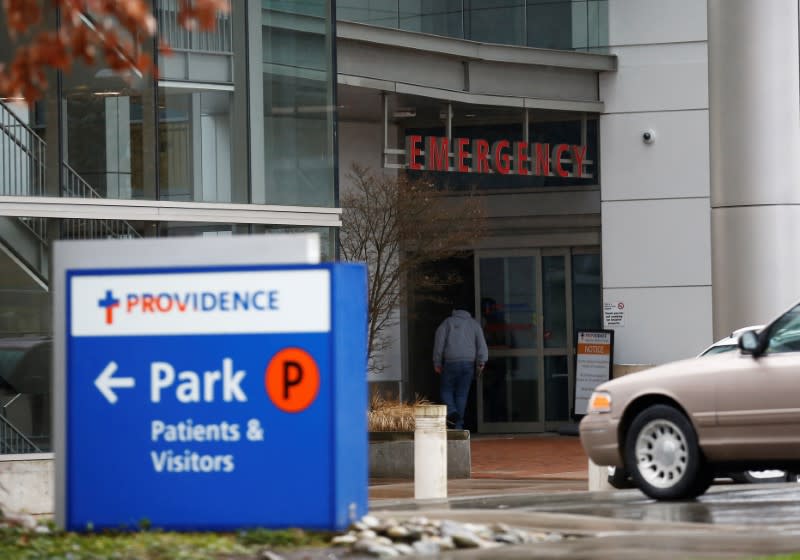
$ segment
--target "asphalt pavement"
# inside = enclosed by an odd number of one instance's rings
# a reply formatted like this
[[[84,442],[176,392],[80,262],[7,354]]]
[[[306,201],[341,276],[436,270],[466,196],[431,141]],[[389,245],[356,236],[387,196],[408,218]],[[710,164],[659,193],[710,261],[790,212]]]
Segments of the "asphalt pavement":
[[[562,541],[442,553],[439,558],[482,558],[649,559],[749,558],[800,551],[800,484],[716,485],[697,500],[682,502],[654,502],[636,490],[588,492],[588,462],[576,438],[559,436],[499,436],[472,439],[473,475],[471,479],[449,480],[447,500],[413,500],[413,481],[372,480],[370,484],[370,510],[377,517],[401,520],[421,516],[429,518],[482,524],[503,523],[533,532],[557,532],[565,537]]]

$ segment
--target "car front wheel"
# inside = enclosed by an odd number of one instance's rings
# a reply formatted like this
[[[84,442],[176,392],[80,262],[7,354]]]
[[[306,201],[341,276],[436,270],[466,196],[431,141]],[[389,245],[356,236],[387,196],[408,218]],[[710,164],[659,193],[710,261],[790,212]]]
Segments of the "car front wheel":
[[[697,437],[689,420],[680,412],[671,406],[659,404],[645,409],[636,416],[628,431],[625,443],[625,462],[636,485],[649,497],[661,500],[693,499],[707,490],[712,480],[712,474],[707,468],[697,443]]]

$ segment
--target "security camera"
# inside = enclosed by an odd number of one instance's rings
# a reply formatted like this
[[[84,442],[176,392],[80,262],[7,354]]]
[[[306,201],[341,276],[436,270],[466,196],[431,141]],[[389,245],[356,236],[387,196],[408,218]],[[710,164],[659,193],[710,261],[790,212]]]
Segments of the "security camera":
[[[642,139],[645,144],[652,144],[655,140],[655,132],[652,130],[645,130],[642,134]]]

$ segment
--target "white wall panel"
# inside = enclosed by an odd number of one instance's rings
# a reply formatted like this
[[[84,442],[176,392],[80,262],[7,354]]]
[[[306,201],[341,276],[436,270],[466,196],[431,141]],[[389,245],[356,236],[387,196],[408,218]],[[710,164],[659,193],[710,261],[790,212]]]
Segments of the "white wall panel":
[[[712,341],[711,248],[709,168],[708,65],[706,0],[608,0],[610,52],[618,56],[618,71],[600,74],[600,95],[605,107],[600,126],[603,280],[605,299],[626,303],[626,325],[617,331],[615,363],[660,363],[695,355]],[[652,145],[643,144],[642,131],[654,130],[656,139]]]
[[[584,71],[550,67],[536,67],[530,68],[517,64],[501,64],[494,62],[469,62],[469,92],[477,93],[543,98],[595,101],[598,97],[596,75]]]
[[[614,45],[632,45],[694,41],[705,41],[707,36],[706,0],[609,0],[608,6],[609,28],[609,44]]]
[[[615,329],[614,364],[658,364],[695,356],[712,342],[711,286],[693,287],[604,289],[604,301],[625,302],[625,325]]]
[[[349,182],[347,177],[353,163],[370,168],[375,171],[382,170],[383,129],[381,123],[339,121],[338,125],[339,139],[339,162],[340,188],[344,188]]]
[[[710,248],[710,214],[708,198],[620,202],[603,202],[602,207],[602,236],[604,288],[630,287],[652,287],[709,285],[711,281]]]
[[[691,111],[602,115],[600,121],[602,185],[602,197],[604,201],[615,200],[654,198],[709,197],[709,171],[708,110]],[[652,130],[655,134],[655,143],[645,144],[641,138],[644,130]]]
[[[606,113],[633,112],[694,109],[704,109],[708,107],[708,83],[707,50],[704,42],[674,45],[658,45],[635,47],[616,47],[609,50],[620,58],[618,72],[608,72],[600,74],[600,95],[605,104]]]

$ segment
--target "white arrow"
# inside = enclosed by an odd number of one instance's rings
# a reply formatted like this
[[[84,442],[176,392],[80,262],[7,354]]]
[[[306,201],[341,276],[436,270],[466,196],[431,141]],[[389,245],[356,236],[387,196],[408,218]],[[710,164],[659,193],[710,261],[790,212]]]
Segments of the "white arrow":
[[[131,377],[126,377],[112,378],[113,374],[118,370],[117,362],[111,361],[104,369],[95,381],[95,385],[102,394],[111,404],[115,404],[118,398],[113,389],[132,388],[135,386],[135,379]]]

